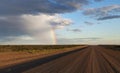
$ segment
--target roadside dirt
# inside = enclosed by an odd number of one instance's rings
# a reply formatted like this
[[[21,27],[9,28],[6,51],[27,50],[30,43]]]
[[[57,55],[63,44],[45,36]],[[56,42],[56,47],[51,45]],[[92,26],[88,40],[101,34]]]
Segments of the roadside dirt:
[[[76,46],[78,47],[68,48],[56,50],[43,51],[34,53],[22,52],[6,52],[2,53],[1,51],[0,56],[0,69],[3,68],[8,67],[12,65],[18,64],[24,62],[36,59],[41,58],[48,56],[57,54],[66,52],[74,50],[80,48],[87,47],[85,46]]]

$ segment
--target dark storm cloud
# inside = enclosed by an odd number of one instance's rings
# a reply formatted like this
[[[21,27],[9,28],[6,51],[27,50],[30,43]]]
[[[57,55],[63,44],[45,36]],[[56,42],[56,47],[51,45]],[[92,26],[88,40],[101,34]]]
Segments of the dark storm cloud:
[[[107,16],[102,18],[96,19],[99,20],[104,20],[113,19],[120,18],[120,15],[115,15],[113,16]]]
[[[12,39],[7,37],[11,37],[12,35],[14,38],[25,35],[35,36],[36,39],[36,36],[40,36],[38,38],[42,37],[41,38],[42,40],[42,38],[46,39],[46,36],[50,35],[47,33],[49,29],[51,29],[52,28],[48,26],[52,23],[49,22],[55,23],[51,25],[53,26],[52,27],[56,28],[60,27],[61,28],[66,25],[72,22],[68,19],[67,20],[62,18],[60,18],[54,15],[56,14],[73,12],[82,8],[82,6],[89,4],[89,1],[91,0],[0,0],[0,38],[1,38],[0,40],[4,38],[8,38],[7,39],[7,41],[9,41],[8,39]],[[79,32],[81,30],[76,29],[72,30],[75,32]],[[42,33],[46,32],[45,33],[46,35],[43,34],[45,36],[43,38],[42,35]],[[23,16],[22,18],[20,17]],[[54,20],[57,19],[56,21]],[[40,35],[36,35],[37,34],[38,34]]]
[[[14,15],[29,14],[37,14],[41,12],[42,13],[62,13],[71,12],[76,10],[80,8],[81,8],[82,5],[88,4],[88,0],[0,0],[0,15]]]
[[[88,9],[83,12],[83,14],[88,16],[92,16],[98,20],[112,19],[119,18],[120,12],[120,5],[109,5],[111,6],[106,6],[99,8],[94,8]]]
[[[43,39],[41,40],[45,39],[43,40],[47,39],[46,36],[48,36],[48,38],[52,35],[53,36],[52,32],[50,32],[54,29],[52,28],[58,29],[65,26],[70,25],[72,22],[72,20],[60,17],[59,15],[52,15],[41,14],[37,15],[28,15],[18,16],[14,16],[0,17],[0,42],[5,41],[3,40],[8,41],[10,41],[12,39],[18,39],[16,38],[20,39],[21,42],[21,38],[24,40],[23,38],[24,37],[20,37],[25,35],[26,39],[27,38],[31,37],[34,38]],[[54,24],[54,25],[51,24],[55,23]],[[26,37],[27,34],[28,37]],[[51,36],[50,40],[52,38]],[[41,42],[43,42],[42,40]]]
[[[19,19],[15,17],[16,18],[12,17],[11,18],[1,19],[0,20],[0,39],[2,37],[14,35],[12,36],[18,36],[22,34],[24,35],[26,33],[24,29],[24,25],[23,27],[22,22],[20,18]],[[20,21],[17,21],[18,19]],[[14,21],[15,19],[16,21]]]

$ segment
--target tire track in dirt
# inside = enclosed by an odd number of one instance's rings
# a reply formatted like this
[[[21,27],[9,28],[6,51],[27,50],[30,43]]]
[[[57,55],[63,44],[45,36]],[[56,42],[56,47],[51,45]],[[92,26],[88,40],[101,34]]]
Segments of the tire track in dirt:
[[[33,72],[40,73],[120,73],[120,62],[118,58],[118,53],[119,53],[120,53],[120,51],[118,52],[117,50],[117,54],[115,54],[115,51],[108,49],[103,48],[105,47],[97,46],[89,46],[89,47],[83,50],[76,52],[60,58],[45,64],[34,68],[23,73],[35,73]]]

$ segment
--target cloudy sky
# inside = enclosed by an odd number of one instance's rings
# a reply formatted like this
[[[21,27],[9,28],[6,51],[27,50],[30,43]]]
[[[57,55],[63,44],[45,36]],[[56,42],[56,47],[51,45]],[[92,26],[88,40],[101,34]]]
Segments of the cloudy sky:
[[[120,0],[71,0],[0,0],[0,44],[119,44],[120,46]]]

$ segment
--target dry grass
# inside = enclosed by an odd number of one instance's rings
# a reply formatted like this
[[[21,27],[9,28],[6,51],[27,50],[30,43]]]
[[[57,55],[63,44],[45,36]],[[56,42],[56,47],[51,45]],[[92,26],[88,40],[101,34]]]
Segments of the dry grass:
[[[7,66],[12,65],[23,62],[35,59],[40,58],[41,58],[52,55],[65,52],[73,50],[78,49],[78,47],[80,48],[81,47],[82,48],[86,46],[74,46],[75,47],[60,49],[50,49],[36,50],[21,51],[16,52],[16,51],[1,52],[0,53],[0,68],[6,67]]]
[[[115,51],[120,51],[120,45],[101,45],[104,47],[108,49],[117,50]]]

